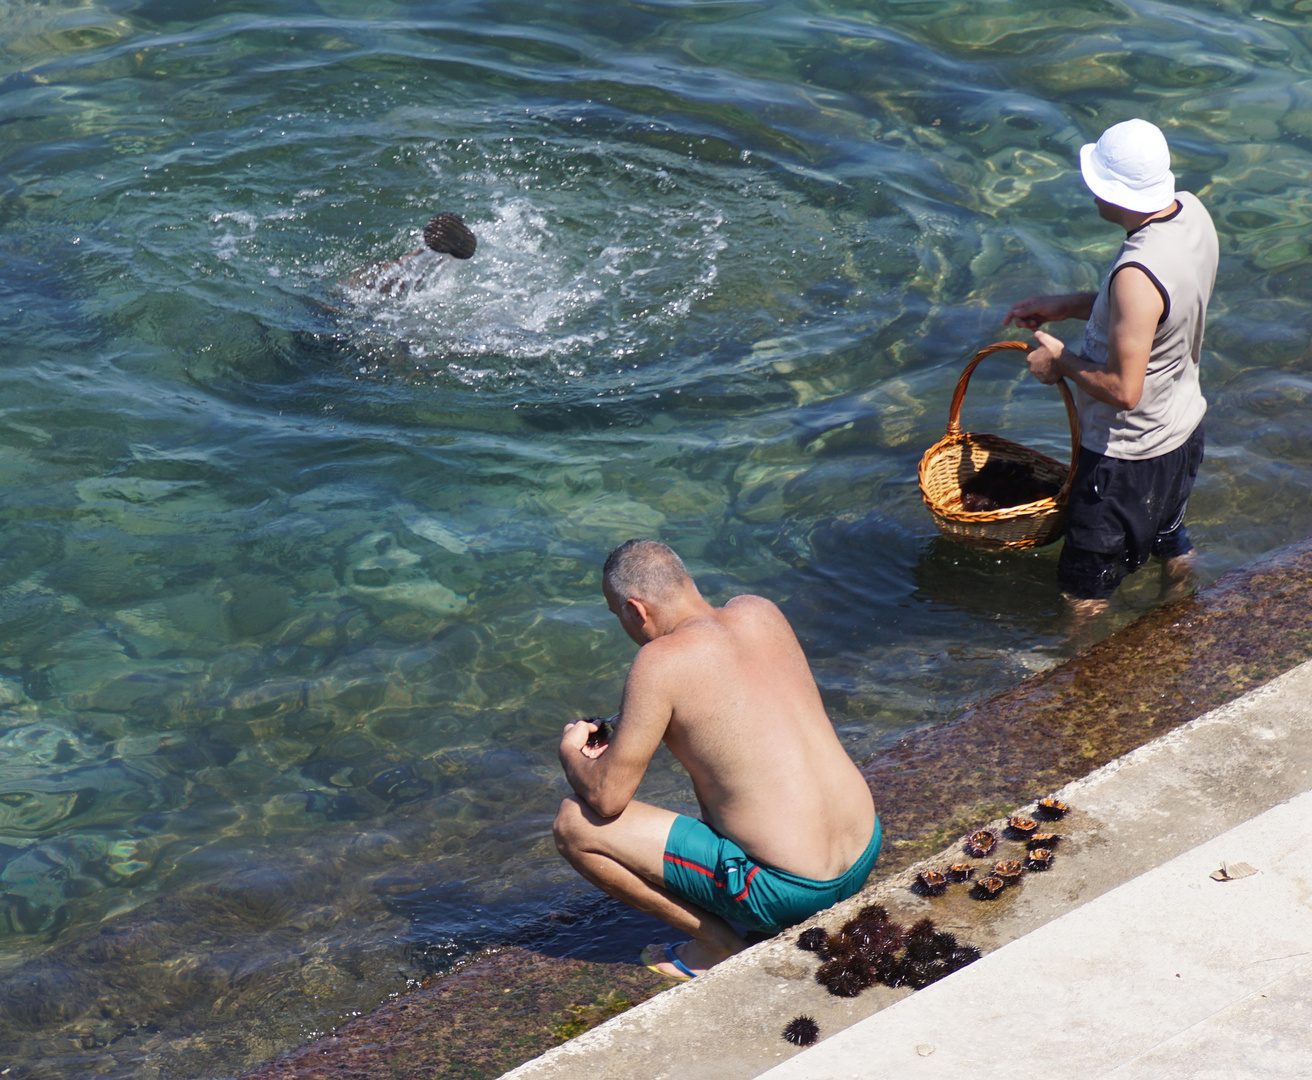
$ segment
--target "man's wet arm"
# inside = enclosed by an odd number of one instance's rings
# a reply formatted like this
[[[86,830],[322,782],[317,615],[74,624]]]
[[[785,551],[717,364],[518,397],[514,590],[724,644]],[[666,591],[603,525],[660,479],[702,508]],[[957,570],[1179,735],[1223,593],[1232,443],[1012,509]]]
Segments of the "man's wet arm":
[[[651,665],[636,661],[627,681],[614,733],[605,752],[595,759],[582,758],[586,766],[575,765],[580,780],[586,784],[586,791],[570,780],[577,793],[600,814],[610,817],[620,813],[633,797],[668,726],[671,716],[671,709],[659,672],[652,670]]]

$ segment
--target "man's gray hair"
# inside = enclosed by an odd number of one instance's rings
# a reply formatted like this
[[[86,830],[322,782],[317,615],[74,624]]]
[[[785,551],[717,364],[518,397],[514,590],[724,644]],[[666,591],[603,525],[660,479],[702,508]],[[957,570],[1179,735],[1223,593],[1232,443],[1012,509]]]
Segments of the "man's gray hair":
[[[603,579],[605,589],[621,600],[636,598],[646,601],[659,601],[682,589],[691,579],[680,557],[668,546],[657,541],[640,539],[630,539],[611,551],[604,564]]]

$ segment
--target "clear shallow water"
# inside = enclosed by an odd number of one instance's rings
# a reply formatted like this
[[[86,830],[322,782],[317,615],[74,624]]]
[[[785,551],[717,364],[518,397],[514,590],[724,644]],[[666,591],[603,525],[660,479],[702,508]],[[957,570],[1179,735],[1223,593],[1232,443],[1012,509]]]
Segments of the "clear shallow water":
[[[1312,531],[1309,341],[1309,13],[1305,4],[953,3],[0,3],[0,709],[0,976],[14,1054],[57,1075],[78,1052],[108,1076],[158,1068],[217,1077],[339,1021],[477,942],[527,934],[548,949],[577,950],[585,936],[544,919],[588,902],[550,845],[561,724],[613,708],[632,650],[598,597],[599,563],[630,535],[658,535],[681,551],[712,600],[754,589],[782,603],[808,651],[835,723],[857,758],[1062,656],[1052,551],[996,558],[939,542],[915,488],[915,462],[941,433],[956,372],[1020,296],[1094,286],[1118,239],[1094,214],[1074,167],[1078,146],[1114,121],[1141,114],[1166,128],[1182,185],[1201,194],[1217,220],[1223,255],[1205,355],[1209,455],[1190,513],[1206,579]],[[154,969],[132,953],[103,958],[98,970],[133,983],[119,1013],[48,981],[15,1007],[25,975],[119,918],[201,897],[218,907]],[[1060,403],[1000,360],[973,380],[964,420],[1065,456]],[[469,263],[427,266],[404,297],[381,300],[339,284],[365,265],[415,248],[422,223],[439,208],[461,212],[481,241]],[[677,807],[691,793],[667,758],[648,775],[645,797]],[[1107,630],[1156,602],[1156,580],[1146,573],[1124,590]],[[617,930],[600,954],[627,955]]]

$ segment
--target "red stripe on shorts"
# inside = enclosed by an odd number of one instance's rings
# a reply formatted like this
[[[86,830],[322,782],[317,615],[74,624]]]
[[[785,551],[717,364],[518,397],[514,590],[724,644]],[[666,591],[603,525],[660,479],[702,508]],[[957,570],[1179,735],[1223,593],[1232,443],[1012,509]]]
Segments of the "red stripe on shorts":
[[[714,878],[714,871],[676,856],[667,853],[663,856],[665,860],[695,871],[709,877]]]
[[[755,865],[748,875],[741,893],[733,897],[734,902],[740,902],[746,897],[749,892],[751,881],[761,868]]]

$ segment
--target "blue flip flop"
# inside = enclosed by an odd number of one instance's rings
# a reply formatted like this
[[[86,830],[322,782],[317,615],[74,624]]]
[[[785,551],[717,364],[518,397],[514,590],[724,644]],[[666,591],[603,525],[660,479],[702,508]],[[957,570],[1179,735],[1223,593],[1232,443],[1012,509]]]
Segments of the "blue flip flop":
[[[689,940],[660,946],[655,945],[647,946],[642,952],[640,959],[644,966],[655,973],[667,978],[672,978],[678,981],[686,981],[697,977],[696,973],[689,968],[677,955],[674,950],[679,946],[690,943]],[[655,966],[661,960],[652,958],[654,949],[661,949],[665,961],[673,965],[683,975],[675,976],[661,970]]]

